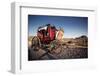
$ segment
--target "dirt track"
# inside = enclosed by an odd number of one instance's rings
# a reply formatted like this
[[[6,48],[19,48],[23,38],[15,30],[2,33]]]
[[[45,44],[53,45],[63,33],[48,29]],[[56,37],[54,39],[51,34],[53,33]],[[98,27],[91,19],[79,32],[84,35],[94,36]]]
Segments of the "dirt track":
[[[44,60],[57,59],[73,59],[84,58],[88,58],[88,49],[86,48],[67,48],[63,49],[60,53],[52,53],[48,51],[50,50],[47,49],[43,50],[45,49],[41,49],[37,51],[35,51],[31,48],[29,48],[28,52],[29,50],[28,55],[29,58],[27,59],[31,61],[32,60]]]

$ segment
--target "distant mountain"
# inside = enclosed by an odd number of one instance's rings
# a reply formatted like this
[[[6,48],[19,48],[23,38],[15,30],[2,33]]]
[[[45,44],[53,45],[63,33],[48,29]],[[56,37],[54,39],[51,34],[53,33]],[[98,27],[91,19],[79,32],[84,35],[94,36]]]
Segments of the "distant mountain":
[[[63,38],[63,41],[67,43],[68,44],[72,45],[73,44],[79,46],[83,46],[87,47],[88,45],[88,37],[84,35],[82,35],[82,36],[74,38]]]
[[[84,35],[81,36],[74,39],[76,45],[84,46],[88,46],[88,37]]]
[[[81,36],[74,39],[88,39],[88,37],[84,35]]]

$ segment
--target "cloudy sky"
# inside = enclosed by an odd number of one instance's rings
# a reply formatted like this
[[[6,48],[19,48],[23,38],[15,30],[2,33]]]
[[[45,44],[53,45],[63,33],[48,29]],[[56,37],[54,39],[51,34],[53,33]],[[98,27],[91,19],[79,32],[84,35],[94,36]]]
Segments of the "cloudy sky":
[[[28,15],[28,32],[29,36],[33,36],[37,34],[37,30],[39,26],[42,26],[46,24],[51,24],[55,26],[57,28],[61,27],[62,28],[64,29],[64,37],[67,38],[73,38],[78,37],[82,35],[86,35],[87,37],[88,33],[88,18],[86,17],[81,17],[67,16],[52,16],[38,15]]]

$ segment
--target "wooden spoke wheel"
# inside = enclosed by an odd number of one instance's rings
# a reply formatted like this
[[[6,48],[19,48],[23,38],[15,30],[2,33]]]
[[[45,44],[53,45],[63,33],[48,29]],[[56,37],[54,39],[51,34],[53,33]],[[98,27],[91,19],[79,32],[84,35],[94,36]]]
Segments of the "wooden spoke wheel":
[[[35,49],[33,50],[38,50],[41,46],[41,44],[40,39],[36,36],[35,35],[32,39],[32,44],[31,48]]]

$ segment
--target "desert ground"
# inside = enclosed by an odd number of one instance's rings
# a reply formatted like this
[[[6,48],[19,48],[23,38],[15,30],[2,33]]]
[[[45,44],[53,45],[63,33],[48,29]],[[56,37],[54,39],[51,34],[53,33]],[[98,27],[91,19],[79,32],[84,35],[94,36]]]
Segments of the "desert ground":
[[[51,51],[51,49],[50,48],[45,46],[45,45],[41,47],[36,46],[38,47],[34,48],[36,47],[30,47],[31,43],[32,36],[28,38],[28,43],[29,41],[28,48],[28,59],[29,61],[36,60],[47,60],[62,59],[77,59],[84,58],[88,58],[88,38],[86,36],[82,36],[74,38],[63,38],[63,39],[60,46],[56,48]]]

